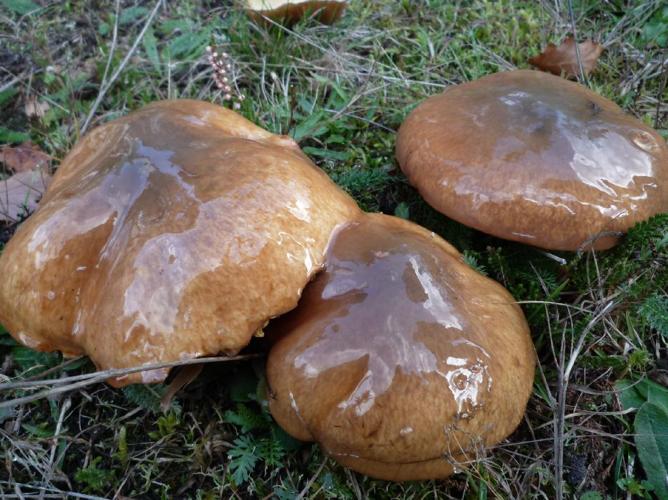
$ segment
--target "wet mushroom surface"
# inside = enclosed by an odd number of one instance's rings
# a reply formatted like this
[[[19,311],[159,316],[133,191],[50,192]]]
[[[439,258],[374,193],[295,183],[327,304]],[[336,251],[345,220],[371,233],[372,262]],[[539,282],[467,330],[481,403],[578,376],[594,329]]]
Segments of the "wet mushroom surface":
[[[37,211],[20,228],[6,246],[0,258],[0,321],[20,343],[39,350],[61,350],[67,355],[88,354],[100,369],[132,367],[214,354],[238,352],[273,317],[294,308],[306,283],[322,264],[324,252],[335,227],[358,215],[357,205],[302,153],[292,138],[271,134],[225,108],[197,100],[161,101],[97,128],[80,141],[60,166]],[[140,372],[111,381],[116,385],[164,380],[167,369]]]
[[[314,15],[321,22],[327,24],[332,24],[341,17],[347,5],[347,1],[333,0],[320,1],[312,0],[301,1],[297,0],[246,0],[245,5],[247,11],[251,17],[257,21],[262,21],[268,18],[274,21],[292,25],[307,16]]]
[[[503,287],[468,267],[454,248],[438,236],[414,224],[395,217],[376,214],[367,216],[338,230],[327,252],[325,268],[305,289],[298,308],[269,324],[268,337],[275,341],[267,360],[270,411],[281,427],[298,439],[318,442],[336,461],[361,473],[386,480],[413,480],[446,477],[455,471],[457,465],[475,459],[479,450],[497,443],[513,431],[522,418],[532,388],[535,358],[527,323],[519,306]]]
[[[543,72],[519,70],[494,74],[474,81],[454,86],[420,104],[407,118],[398,132],[396,155],[403,171],[429,204],[450,218],[495,236],[553,250],[604,249],[615,245],[620,233],[655,214],[668,211],[668,146],[656,131],[625,112],[615,104],[581,85]]]

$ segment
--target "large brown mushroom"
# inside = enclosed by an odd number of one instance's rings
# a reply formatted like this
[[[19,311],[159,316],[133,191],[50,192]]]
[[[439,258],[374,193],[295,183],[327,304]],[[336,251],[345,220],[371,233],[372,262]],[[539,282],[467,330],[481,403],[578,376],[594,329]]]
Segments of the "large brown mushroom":
[[[359,214],[355,203],[306,158],[292,139],[271,134],[225,108],[198,101],[178,100],[155,103],[94,130],[75,146],[59,168],[37,211],[22,225],[0,256],[0,321],[21,343],[39,350],[60,350],[69,355],[88,354],[100,369],[123,368],[241,350],[269,319],[294,308],[306,283],[322,265],[325,250],[334,228]],[[114,381],[116,385],[164,380],[168,370],[139,372]]]
[[[341,464],[368,475],[386,480],[416,480],[449,476],[457,464],[475,458],[479,449],[493,445],[508,436],[521,421],[532,387],[535,361],[533,348],[524,315],[509,293],[500,285],[470,269],[454,248],[431,232],[402,219],[381,215],[368,215],[338,231],[327,252],[325,270],[307,286],[298,307],[269,326],[268,335],[277,339],[268,357],[269,404],[272,415],[287,432],[298,439],[316,441]]]
[[[327,24],[331,24],[340,18],[347,5],[347,0],[328,0],[324,1],[316,0],[245,0],[246,10],[253,19],[260,21],[267,18],[290,25],[295,23],[308,15],[314,15],[321,22]]]
[[[668,210],[668,145],[654,130],[624,112],[615,104],[583,86],[543,72],[522,70],[500,73],[449,88],[442,94],[429,98],[415,109],[401,126],[397,139],[396,154],[401,167],[429,204],[455,220],[496,236],[548,249],[575,250],[585,246],[603,250],[615,244],[618,234],[654,214]]]

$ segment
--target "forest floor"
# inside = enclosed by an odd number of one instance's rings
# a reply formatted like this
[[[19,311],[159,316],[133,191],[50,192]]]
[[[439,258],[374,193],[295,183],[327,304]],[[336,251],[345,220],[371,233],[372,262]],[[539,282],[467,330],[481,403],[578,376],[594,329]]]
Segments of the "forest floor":
[[[449,86],[508,69],[530,68],[528,59],[570,34],[600,42],[605,49],[594,72],[585,84],[668,137],[667,51],[668,9],[659,1],[600,0],[548,1],[353,0],[343,19],[329,27],[308,19],[292,28],[258,26],[230,1],[204,1],[0,0],[0,145],[31,141],[52,157],[54,169],[86,128],[91,128],[158,99],[187,97],[225,104],[205,57],[206,45],[223,46],[233,60],[235,92],[245,95],[239,111],[253,122],[274,132],[292,135],[308,155],[367,210],[402,215],[438,233],[462,251],[470,265],[506,286],[526,311],[540,363],[524,421],[513,435],[470,467],[446,480],[398,484],[373,480],[341,468],[314,444],[294,442],[275,425],[262,402],[263,361],[211,364],[164,409],[159,408],[165,385],[113,388],[101,382],[69,392],[55,392],[59,379],[94,371],[88,359],[64,360],[58,353],[37,353],[16,344],[0,326],[0,385],[29,379],[50,379],[44,398],[0,409],[0,490],[2,498],[37,496],[172,498],[295,498],[557,498],[668,498],[660,483],[668,460],[668,298],[668,214],[636,226],[614,250],[595,253],[550,253],[487,236],[452,221],[430,209],[407,182],[394,160],[395,132],[412,107]],[[33,394],[33,390],[0,386],[0,402]],[[19,223],[0,222],[0,250]]]

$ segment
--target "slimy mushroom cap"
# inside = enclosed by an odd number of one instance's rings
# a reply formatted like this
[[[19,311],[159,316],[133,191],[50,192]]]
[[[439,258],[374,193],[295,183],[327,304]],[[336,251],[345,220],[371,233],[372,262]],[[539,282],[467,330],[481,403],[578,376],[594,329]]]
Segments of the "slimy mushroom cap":
[[[656,131],[624,112],[615,104],[581,85],[543,72],[520,70],[499,73],[453,87],[421,103],[402,124],[397,138],[396,155],[403,171],[429,204],[450,218],[495,236],[553,250],[575,250],[585,247],[604,249],[616,244],[617,237],[638,222],[668,210],[668,146]]]
[[[295,307],[304,286],[321,266],[332,230],[359,214],[356,203],[305,157],[291,138],[273,135],[225,108],[200,101],[176,100],[155,103],[94,130],[79,142],[62,163],[38,210],[22,225],[0,255],[0,321],[19,342],[40,350],[60,350],[69,355],[88,354],[100,369],[122,368],[239,351],[270,319]],[[159,382],[167,376],[167,369],[133,374],[111,381],[118,386],[136,382]]]
[[[495,444],[510,434],[520,422],[533,385],[534,352],[526,321],[519,307],[503,287],[469,268],[455,249],[433,233],[402,219],[381,215],[369,215],[338,230],[328,250],[325,269],[306,288],[298,307],[269,326],[268,336],[278,339],[270,352],[267,365],[271,414],[286,431],[298,439],[316,441],[337,461],[361,473],[386,480],[412,480],[445,477],[452,473],[456,464],[475,458],[478,450]]]

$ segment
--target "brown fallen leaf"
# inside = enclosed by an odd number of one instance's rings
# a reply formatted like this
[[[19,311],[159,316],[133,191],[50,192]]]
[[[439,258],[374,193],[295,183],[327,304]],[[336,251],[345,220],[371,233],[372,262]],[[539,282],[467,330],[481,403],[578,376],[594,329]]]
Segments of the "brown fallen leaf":
[[[0,162],[4,163],[6,168],[16,173],[31,171],[39,168],[46,170],[52,157],[40,150],[39,146],[27,141],[16,147],[3,146],[0,150]]]
[[[50,105],[46,102],[39,102],[33,94],[27,98],[25,103],[24,110],[25,114],[29,117],[36,117],[40,118],[45,116],[46,112],[50,109]]]
[[[33,212],[36,208],[52,177],[43,169],[36,169],[32,171],[20,172],[4,180],[0,180],[0,221],[16,222],[25,216]]]
[[[160,406],[162,411],[165,412],[169,409],[172,400],[178,391],[185,387],[197,378],[203,369],[204,364],[195,364],[191,365],[182,366],[175,377],[169,385],[161,400]]]
[[[580,72],[576,51],[576,44],[574,38],[569,35],[558,47],[550,42],[546,49],[539,55],[529,59],[529,63],[544,71],[550,72],[556,75],[565,75],[566,78],[577,78]],[[594,69],[598,59],[603,51],[603,47],[590,39],[577,45],[584,74],[589,75]]]

